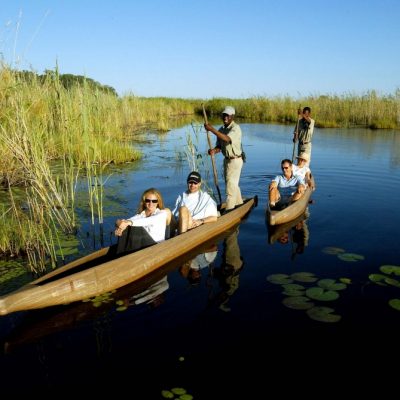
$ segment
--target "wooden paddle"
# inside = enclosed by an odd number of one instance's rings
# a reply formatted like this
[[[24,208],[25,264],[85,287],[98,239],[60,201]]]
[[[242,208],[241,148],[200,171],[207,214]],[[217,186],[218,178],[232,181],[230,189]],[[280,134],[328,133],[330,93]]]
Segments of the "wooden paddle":
[[[221,205],[222,201],[220,189],[218,184],[218,180],[216,167],[215,163],[214,154],[210,153],[212,163],[214,179],[214,182],[217,189],[219,200],[219,205]],[[202,103],[202,107],[204,119],[205,123],[208,124],[208,120],[204,105]],[[209,131],[207,131],[207,138],[210,151],[211,151],[212,147]]]
[[[297,121],[295,131],[295,136],[293,141],[293,145],[292,160],[292,164],[294,161],[295,151],[296,143],[298,139],[298,135],[299,119],[299,112],[298,112],[297,119]],[[300,110],[302,109],[300,108],[299,107],[298,111]]]

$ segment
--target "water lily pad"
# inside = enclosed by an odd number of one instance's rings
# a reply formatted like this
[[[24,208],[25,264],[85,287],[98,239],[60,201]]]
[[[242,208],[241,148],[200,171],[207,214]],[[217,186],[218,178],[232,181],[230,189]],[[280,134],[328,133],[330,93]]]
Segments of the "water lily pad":
[[[161,394],[163,398],[172,399],[174,398],[174,394],[170,391],[166,390],[162,390],[161,393]]]
[[[356,262],[362,260],[364,260],[365,257],[359,254],[351,253],[340,253],[342,254],[338,254],[338,258],[346,262]]]
[[[55,253],[56,255],[61,257],[62,256],[67,256],[79,253],[78,248],[70,247],[67,248],[64,248],[56,250]]]
[[[186,393],[182,395],[178,398],[181,400],[192,400],[193,398],[193,396],[187,393]]]
[[[293,279],[293,280],[301,282],[308,283],[316,282],[318,279],[313,273],[307,272],[297,272],[299,273],[294,273],[289,276]]]
[[[125,306],[120,306],[116,308],[116,311],[120,312],[124,311],[129,307]]]
[[[324,247],[322,250],[323,253],[333,255],[335,255],[346,252],[345,251],[345,250],[341,248],[329,246],[330,247]]]
[[[400,311],[400,299],[392,299],[389,301],[389,305],[393,308],[399,311]]]
[[[308,310],[307,311],[307,315],[312,319],[317,321],[322,322],[332,323],[340,321],[341,317],[341,316],[336,314],[332,314],[335,310],[331,308],[327,307],[314,307]]]
[[[286,290],[281,293],[287,296],[303,296],[305,295],[305,291],[303,290]]]
[[[394,274],[392,275],[400,276],[400,266],[388,265],[383,265],[380,267],[380,271],[384,273],[389,275]]]
[[[400,289],[400,282],[398,280],[388,277],[386,277],[384,281],[388,284],[392,286],[399,287]]]
[[[269,275],[267,278],[268,281],[274,284],[288,284],[293,282],[293,280],[289,278],[289,275],[283,274],[271,274],[273,275]]]
[[[350,278],[339,278],[339,281],[347,285],[351,284],[352,282]]]
[[[326,290],[320,287],[313,287],[308,289],[307,288],[306,294],[308,297],[314,300],[325,301],[331,301],[336,300],[339,296],[338,292],[331,290]]]
[[[124,301],[122,300],[118,300],[115,302],[117,303],[115,304],[120,306],[124,304]]]
[[[317,284],[318,286],[325,289],[329,290],[333,290],[337,291],[339,290],[343,290],[347,288],[347,285],[343,283],[337,283],[335,280],[331,279],[322,279],[317,282]]]
[[[177,395],[182,395],[186,393],[186,390],[183,388],[177,388],[179,387],[171,389],[171,393],[172,392]]]
[[[387,277],[387,276],[380,274],[370,274],[369,277],[370,280],[375,283],[382,286],[387,286],[384,282]]]
[[[285,284],[281,286],[286,290],[304,290],[305,288],[304,286],[297,284],[293,284],[294,283],[290,284]]]
[[[314,307],[314,303],[310,301],[310,299],[304,296],[300,296],[296,297],[289,297],[285,298],[282,302],[285,306],[292,309],[301,310],[307,310],[313,307]]]

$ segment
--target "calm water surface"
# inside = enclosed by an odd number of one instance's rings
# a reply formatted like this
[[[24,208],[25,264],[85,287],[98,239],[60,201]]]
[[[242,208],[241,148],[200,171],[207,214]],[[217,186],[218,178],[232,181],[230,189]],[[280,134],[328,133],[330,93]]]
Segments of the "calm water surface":
[[[95,308],[91,302],[27,313],[17,313],[0,319],[4,353],[0,359],[4,390],[18,392],[22,387],[28,390],[52,391],[60,387],[73,390],[81,385],[97,392],[110,388],[115,390],[129,388],[133,398],[160,398],[161,389],[183,387],[196,398],[212,398],[213,393],[234,393],[239,386],[255,393],[264,385],[244,378],[244,371],[259,371],[259,364],[267,363],[279,368],[302,368],[298,361],[320,356],[316,340],[325,341],[320,353],[331,352],[328,346],[338,338],[370,337],[376,343],[378,333],[390,338],[400,334],[400,312],[388,306],[389,299],[400,298],[400,287],[372,285],[368,278],[369,274],[378,273],[380,265],[400,265],[398,231],[400,224],[398,205],[400,177],[400,133],[391,131],[349,130],[316,130],[311,163],[317,186],[306,223],[309,233],[302,253],[296,253],[295,232],[291,228],[288,244],[269,243],[269,234],[265,222],[266,189],[271,178],[279,172],[280,160],[292,155],[291,128],[287,126],[242,123],[247,160],[242,173],[241,186],[244,196],[259,195],[259,205],[241,225],[219,241],[217,254],[210,266],[201,269],[200,283],[193,285],[179,273],[179,266],[197,255],[192,253],[142,282],[122,289],[111,295],[113,300]],[[172,207],[177,194],[185,188],[185,180],[189,169],[187,161],[178,161],[178,153],[182,151],[186,135],[193,132],[189,125],[162,136],[150,135],[149,142],[141,145],[146,156],[143,161],[113,170],[106,189],[106,241],[110,240],[113,223],[117,216],[129,216],[134,213],[141,192],[150,186],[160,188],[168,206]],[[305,311],[288,308],[281,302],[288,298],[281,285],[270,283],[266,278],[273,274],[292,274],[298,272],[311,272],[319,279],[348,278],[351,282],[335,301],[315,301],[316,305],[332,308],[342,318],[337,324],[313,321]],[[210,187],[213,183],[206,147],[205,134],[201,133],[198,148],[205,166],[201,167]],[[356,254],[359,259],[349,262],[325,251],[327,247],[338,248],[340,252]],[[125,312],[116,312],[117,299],[129,305]],[[296,282],[308,288],[317,284]],[[235,379],[222,380],[224,372]],[[238,262],[235,269],[225,265]],[[220,186],[224,194],[223,180],[220,176]],[[85,221],[88,217],[82,210],[81,216]],[[365,353],[372,348],[366,344]]]

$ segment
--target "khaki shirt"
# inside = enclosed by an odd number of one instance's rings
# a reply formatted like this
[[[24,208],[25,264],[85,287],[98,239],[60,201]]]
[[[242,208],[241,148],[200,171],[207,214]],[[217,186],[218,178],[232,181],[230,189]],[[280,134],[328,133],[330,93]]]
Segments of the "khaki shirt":
[[[303,117],[299,122],[298,130],[299,132],[298,136],[298,140],[300,144],[306,144],[311,142],[314,128],[315,121],[312,118],[310,125]]]
[[[242,152],[241,140],[242,134],[240,126],[233,121],[228,127],[222,126],[218,131],[229,136],[231,142],[226,142],[217,138],[216,147],[220,148],[222,153],[226,157],[231,157],[240,156]]]

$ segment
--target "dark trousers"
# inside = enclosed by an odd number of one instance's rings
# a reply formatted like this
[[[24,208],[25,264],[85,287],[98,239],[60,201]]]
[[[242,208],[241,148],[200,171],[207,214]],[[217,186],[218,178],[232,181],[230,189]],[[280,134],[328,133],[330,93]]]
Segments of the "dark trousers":
[[[149,234],[143,227],[135,227],[128,227],[124,230],[122,235],[118,239],[116,253],[118,255],[125,253],[133,252],[144,248],[148,247],[157,243]]]

